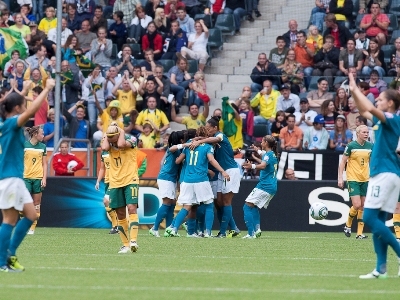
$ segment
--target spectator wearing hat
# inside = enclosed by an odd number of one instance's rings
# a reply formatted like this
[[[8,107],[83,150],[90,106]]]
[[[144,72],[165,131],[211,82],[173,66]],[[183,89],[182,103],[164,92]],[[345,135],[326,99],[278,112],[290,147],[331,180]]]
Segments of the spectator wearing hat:
[[[291,93],[290,89],[290,85],[284,84],[280,87],[280,91],[281,95],[278,97],[277,102],[277,108],[278,112],[280,110],[285,111],[286,116],[292,114],[297,111],[297,112],[300,111],[300,97],[295,94]]]
[[[300,101],[300,111],[294,113],[295,117],[296,117],[296,121],[295,125],[299,127],[303,132],[303,133],[307,131],[309,128],[313,126],[313,122],[318,113],[310,109],[309,102],[307,98],[301,98]]]
[[[379,3],[375,2],[371,5],[371,14],[365,14],[362,19],[360,24],[360,28],[365,29],[368,37],[375,37],[378,41],[380,46],[385,45],[388,34],[388,29],[390,21],[387,15],[381,12],[381,8]]]
[[[29,23],[29,27],[31,32],[31,44],[35,37],[38,37],[38,41],[39,40],[45,41],[47,37],[45,33],[41,30],[38,29],[38,26],[36,22],[33,21]]]
[[[315,117],[313,122],[313,126],[308,129],[304,134],[303,145],[303,149],[308,150],[326,150],[328,145],[329,137],[328,131],[324,128],[325,123],[323,115],[320,114]]]
[[[256,93],[260,92],[263,87],[263,82],[268,79],[272,83],[274,90],[278,90],[280,81],[279,77],[281,74],[274,64],[269,62],[265,53],[260,53],[258,56],[258,64],[254,67],[250,76],[253,83],[251,85],[252,94],[253,98]]]
[[[322,77],[318,79],[317,84],[318,89],[316,90],[311,91],[307,94],[307,98],[309,102],[310,107],[315,110],[315,111],[320,112],[320,108],[322,104],[325,100],[333,100],[333,96],[330,92],[329,94],[328,85],[328,80],[324,77]]]
[[[90,139],[90,130],[89,121],[84,119],[86,114],[85,113],[85,106],[83,105],[83,101],[77,101],[68,111],[64,105],[63,110],[63,114],[66,118],[69,124],[69,132],[68,137],[78,139]],[[81,148],[86,148],[87,144],[83,142],[74,142],[72,147]],[[76,117],[72,116],[72,112],[76,109]]]
[[[286,116],[286,120],[287,126],[281,129],[279,137],[280,141],[280,146],[283,151],[296,151],[301,150],[302,146],[303,135],[303,131],[297,126],[296,125],[296,117],[292,114],[288,114],[290,115]]]
[[[97,99],[96,93],[94,93],[95,104],[98,110],[98,116],[97,123],[99,131],[95,132],[93,135],[93,139],[96,141],[100,141],[105,132],[112,122],[116,122],[118,126],[122,129],[124,129],[123,117],[120,106],[120,102],[118,100],[114,100],[110,102],[106,109],[101,106]]]
[[[206,124],[206,120],[209,114],[209,102],[205,102],[204,104],[204,108],[203,113],[200,114],[198,105],[194,103],[193,104],[189,106],[189,116],[187,116],[181,117],[176,115],[176,113],[175,109],[171,109],[171,115],[172,121],[185,125],[187,129],[196,129]],[[177,104],[175,100],[171,102],[171,103],[173,107]]]
[[[360,29],[357,31],[358,37],[356,41],[356,49],[363,50],[368,50],[369,48],[369,44],[370,40],[371,39],[367,38],[366,33],[364,29]]]
[[[347,144],[351,142],[353,136],[350,130],[347,129],[346,124],[346,120],[345,116],[341,115],[338,115],[336,119],[334,128],[330,133],[330,148],[338,152],[343,152],[347,145]]]

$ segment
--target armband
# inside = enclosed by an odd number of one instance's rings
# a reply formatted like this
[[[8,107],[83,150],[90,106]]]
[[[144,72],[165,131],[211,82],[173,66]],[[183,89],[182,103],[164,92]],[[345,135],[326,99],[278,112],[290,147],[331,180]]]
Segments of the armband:
[[[252,164],[251,167],[252,169],[256,169],[256,165],[254,164]]]
[[[177,147],[178,150],[180,150],[184,147],[183,146],[182,144],[178,144]]]

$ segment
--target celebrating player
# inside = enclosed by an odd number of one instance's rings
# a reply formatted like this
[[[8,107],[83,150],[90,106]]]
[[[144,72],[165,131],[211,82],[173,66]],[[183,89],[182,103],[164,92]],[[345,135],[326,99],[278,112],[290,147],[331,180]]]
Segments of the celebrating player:
[[[376,100],[376,107],[368,100],[358,88],[352,74],[349,74],[350,84],[349,86],[361,115],[373,122],[375,131],[375,138],[374,151],[372,152],[370,166],[370,177],[364,208],[364,213],[363,217],[365,224],[369,226],[373,234],[373,242],[377,260],[376,268],[370,273],[359,277],[363,279],[386,278],[387,274],[386,266],[387,260],[387,250],[389,245],[393,248],[398,258],[399,265],[400,263],[400,245],[385,223],[387,219],[387,214],[394,212],[397,204],[400,190],[400,161],[396,153],[396,148],[399,136],[400,128],[400,116],[396,116],[395,112],[400,106],[400,96],[398,92],[394,90],[387,90],[381,93]]]
[[[0,272],[19,272],[24,270],[24,267],[20,265],[16,256],[16,251],[24,238],[29,228],[37,217],[32,198],[23,180],[23,173],[24,141],[25,143],[24,133],[22,128],[33,114],[38,111],[45,100],[49,92],[55,85],[54,79],[48,79],[45,88],[30,106],[26,108],[24,97],[14,92],[10,93],[0,104],[0,207],[3,217],[0,229]],[[17,223],[19,211],[23,211],[24,217]],[[24,81],[24,86],[30,86],[31,81]]]
[[[118,228],[121,240],[123,244],[118,253],[136,252],[139,247],[137,243],[138,229],[138,219],[137,210],[139,186],[139,180],[136,159],[136,138],[129,135],[125,135],[122,129],[115,123],[111,123],[106,132],[106,138],[103,136],[102,150],[109,152],[110,159],[109,180],[109,207],[116,210],[118,219]],[[126,216],[126,208],[128,209],[129,219],[129,225]],[[129,234],[130,242],[128,239]]]
[[[356,133],[357,139],[349,143],[346,147],[339,166],[338,173],[338,186],[342,189],[344,185],[343,180],[343,171],[347,162],[347,167],[346,171],[349,194],[352,202],[352,206],[350,209],[348,219],[344,228],[344,232],[347,237],[351,237],[351,227],[353,219],[357,214],[358,226],[356,239],[364,239],[368,237],[363,234],[364,223],[362,219],[364,203],[368,185],[369,175],[369,165],[371,153],[373,145],[367,141],[369,133],[369,128],[365,125],[361,125],[356,128]]]
[[[260,224],[259,208],[267,208],[271,200],[276,193],[277,189],[277,180],[276,176],[277,166],[278,165],[276,155],[276,141],[274,137],[270,135],[268,135],[262,138],[261,147],[265,152],[260,160],[253,156],[258,164],[255,164],[248,161],[243,164],[244,168],[249,170],[251,169],[260,170],[260,178],[259,182],[247,198],[243,207],[245,223],[248,229],[248,234],[242,238],[256,238],[256,234],[260,229],[255,226]]]
[[[29,141],[25,141],[24,148],[24,182],[33,199],[33,203],[36,211],[37,217],[31,226],[27,234],[34,234],[37,223],[40,217],[40,210],[42,194],[42,190],[46,185],[47,170],[46,145],[42,143],[44,136],[44,130],[39,126],[33,126],[35,127],[25,129],[29,135]]]

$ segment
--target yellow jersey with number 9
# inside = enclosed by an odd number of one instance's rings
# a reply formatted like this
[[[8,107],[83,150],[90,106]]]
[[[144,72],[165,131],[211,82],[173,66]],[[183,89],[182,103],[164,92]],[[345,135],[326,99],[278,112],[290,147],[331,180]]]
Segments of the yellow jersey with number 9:
[[[130,184],[139,184],[139,180],[137,164],[137,159],[136,138],[125,134],[125,140],[131,144],[130,148],[119,149],[115,147],[111,146],[109,153],[109,180],[109,188],[118,188],[126,186]]]
[[[29,141],[25,141],[24,146],[24,178],[29,179],[42,179],[44,174],[43,165],[43,161],[43,157],[47,155],[46,149],[46,145],[40,142],[34,145]]]

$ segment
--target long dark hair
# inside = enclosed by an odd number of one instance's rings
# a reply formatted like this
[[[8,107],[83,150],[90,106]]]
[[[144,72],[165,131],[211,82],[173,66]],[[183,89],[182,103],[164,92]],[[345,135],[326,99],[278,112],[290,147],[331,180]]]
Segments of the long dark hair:
[[[4,120],[6,120],[6,115],[12,112],[15,106],[21,106],[24,102],[25,101],[24,97],[19,94],[15,92],[13,92],[6,96],[6,98],[1,102],[0,107],[0,117]]]
[[[214,116],[210,118],[207,122],[209,124],[213,127],[217,127],[218,131],[219,129],[219,120],[222,118],[218,116]]]
[[[271,149],[275,154],[276,156],[277,154],[277,142],[275,138],[271,135],[267,135],[263,137],[264,141],[268,143],[269,148],[271,148]]]
[[[30,128],[29,127],[25,129],[29,135],[30,139],[31,138],[36,134],[40,132],[39,131],[41,127],[39,126],[34,126]]]

